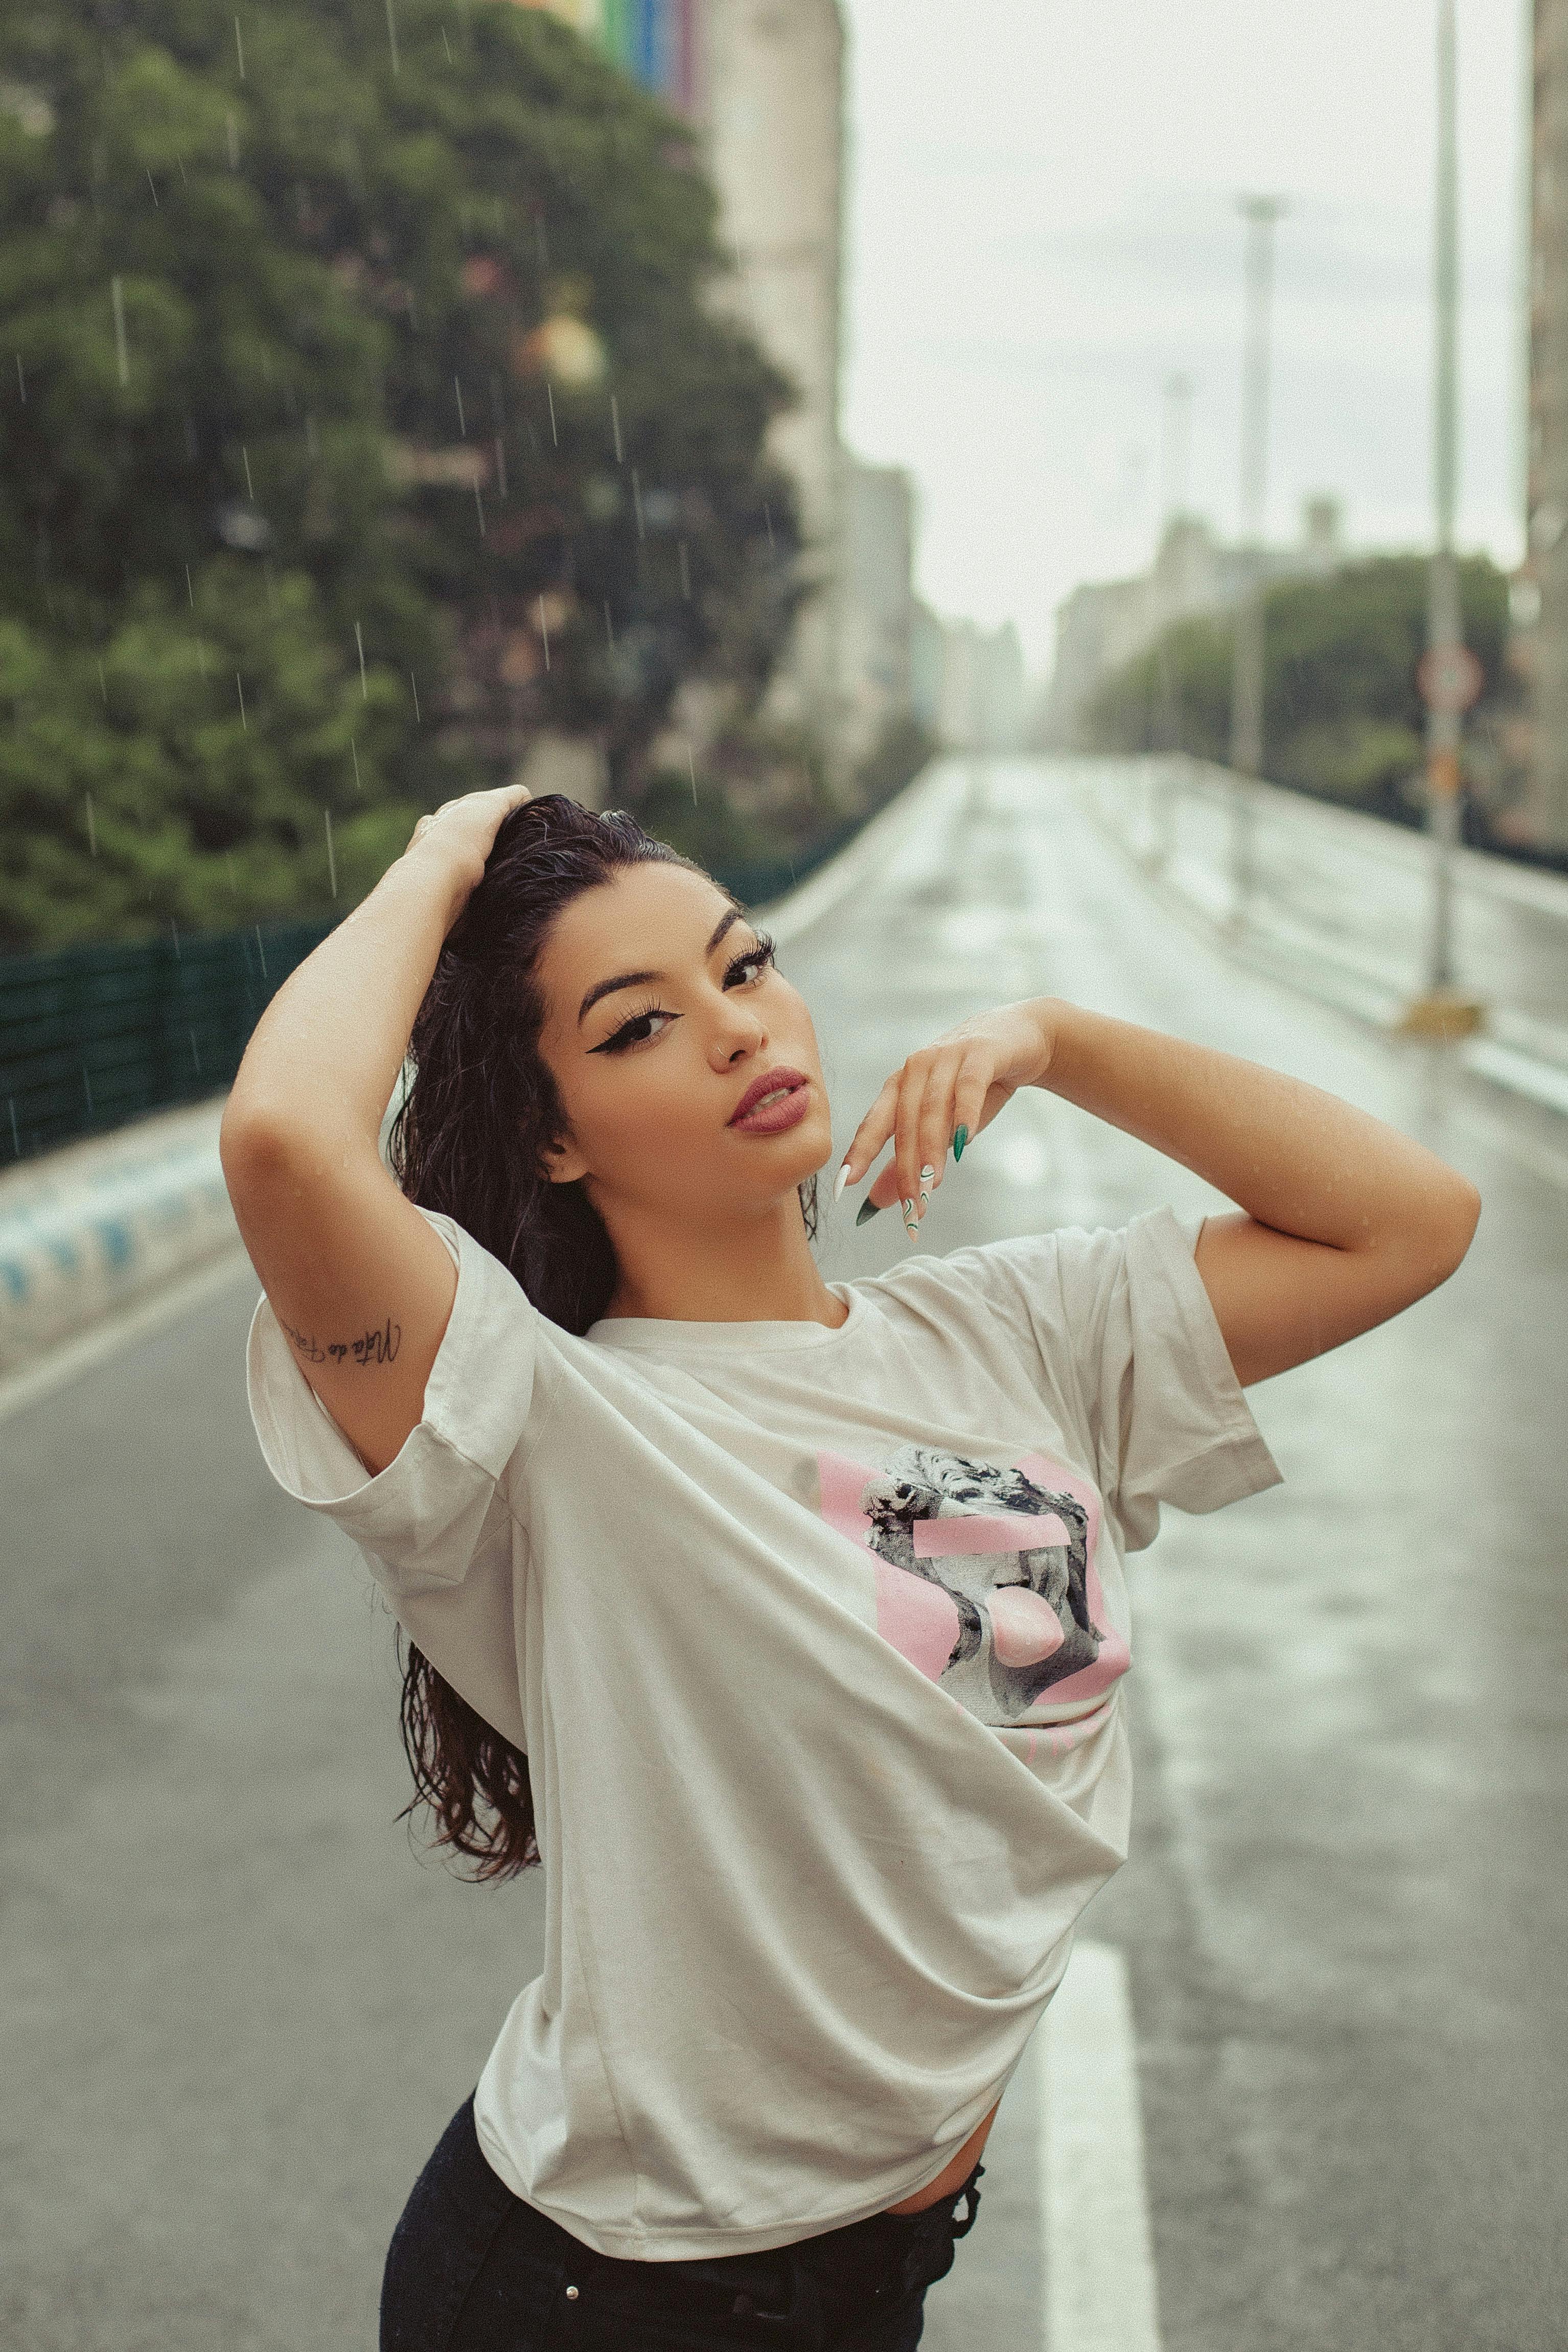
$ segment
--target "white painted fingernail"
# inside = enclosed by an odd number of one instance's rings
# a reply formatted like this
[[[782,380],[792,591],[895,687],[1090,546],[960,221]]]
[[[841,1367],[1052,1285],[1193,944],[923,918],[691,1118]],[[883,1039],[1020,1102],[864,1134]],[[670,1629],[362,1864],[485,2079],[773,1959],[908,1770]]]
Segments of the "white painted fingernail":
[[[914,1202],[912,1199],[904,1199],[901,1203],[903,1218],[907,1230],[912,1236],[918,1233],[918,1220],[914,1213]]]
[[[841,1164],[835,1181],[833,1195],[833,1199],[836,1203],[841,1196],[848,1177],[848,1164],[847,1160]]]

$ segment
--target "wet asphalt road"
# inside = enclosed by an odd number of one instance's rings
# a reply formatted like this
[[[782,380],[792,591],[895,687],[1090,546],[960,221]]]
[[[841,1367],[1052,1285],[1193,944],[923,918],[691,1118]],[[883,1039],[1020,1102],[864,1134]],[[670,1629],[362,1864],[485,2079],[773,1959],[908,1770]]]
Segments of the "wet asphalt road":
[[[781,953],[817,1013],[841,1146],[889,1067],[967,1009],[1051,991],[1291,1069],[1422,1135],[1482,1186],[1481,1231],[1456,1280],[1380,1332],[1252,1392],[1286,1484],[1206,1520],[1173,1514],[1134,1569],[1137,1807],[1133,1859],[1088,1917],[1131,1965],[1163,2336],[1170,2352],[1546,2352],[1568,2340],[1563,2158],[1568,2095],[1568,1139],[1563,1125],[1233,966],[1155,906],[1078,808],[1069,771],[1022,762],[952,771],[884,872]],[[14,2352],[334,2352],[369,2345],[385,2238],[426,2150],[475,2078],[508,2002],[538,1963],[540,1889],[470,1890],[409,1849],[389,1623],[346,1540],[287,1503],[265,1474],[245,1410],[241,1349],[257,1285],[247,1270],[220,1297],[0,1427],[4,1812],[0,2347]],[[940,1189],[920,1245],[938,1250],[1048,1223],[1118,1223],[1154,1202],[1217,1205],[1198,1180],[1046,1096],[1018,1097]],[[980,2221],[930,2304],[927,2352],[1040,2343],[1041,2261],[1030,2082],[1021,2074],[994,2136]],[[822,1218],[830,1277],[886,1265],[906,1245],[890,1215],[856,1234],[851,1199]]]

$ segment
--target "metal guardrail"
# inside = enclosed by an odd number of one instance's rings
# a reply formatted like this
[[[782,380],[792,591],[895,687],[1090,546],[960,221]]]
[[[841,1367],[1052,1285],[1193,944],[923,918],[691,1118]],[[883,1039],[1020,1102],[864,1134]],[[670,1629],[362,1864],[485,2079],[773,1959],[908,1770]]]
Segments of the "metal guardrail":
[[[230,1085],[258,1019],[279,985],[331,929],[335,918],[109,944],[88,944],[0,961],[0,1168],[36,1156],[78,1138],[119,1128],[150,1112],[214,1095]]]
[[[321,920],[110,947],[96,946],[0,962],[0,1411],[8,1375],[22,1378],[66,1342],[183,1276],[241,1252],[216,1148],[223,1100],[257,1019],[275,990],[333,926]],[[722,870],[718,877],[748,905],[765,907],[784,937],[816,917],[829,894],[851,886],[870,853],[926,810],[933,790],[952,792],[938,772],[871,818],[843,821],[793,858]],[[865,834],[865,847],[840,875],[824,871],[854,835]]]
[[[84,1136],[113,1130],[150,1112],[208,1097],[229,1087],[259,1015],[279,984],[333,928],[337,917],[111,944],[88,944],[0,961],[0,1170]],[[745,903],[759,906],[791,889],[831,859],[866,822],[858,814],[840,821],[794,856],[722,867],[716,877]]]

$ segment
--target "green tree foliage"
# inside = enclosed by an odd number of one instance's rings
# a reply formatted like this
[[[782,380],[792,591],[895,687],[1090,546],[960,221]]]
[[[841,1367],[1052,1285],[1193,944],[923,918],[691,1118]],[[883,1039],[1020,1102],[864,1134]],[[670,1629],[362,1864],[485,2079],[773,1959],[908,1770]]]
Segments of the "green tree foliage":
[[[1275,782],[1391,817],[1410,817],[1421,803],[1409,786],[1422,768],[1425,714],[1415,678],[1426,632],[1427,564],[1418,556],[1390,556],[1352,564],[1325,579],[1290,582],[1272,588],[1266,598],[1265,773]],[[1151,648],[1105,678],[1083,716],[1083,739],[1088,748],[1126,752],[1180,749],[1222,763],[1229,758],[1233,635],[1227,618],[1198,618],[1176,624]],[[1486,683],[1472,737],[1485,759],[1489,711],[1503,696],[1508,583],[1489,560],[1476,556],[1459,566],[1466,640],[1482,663]]]
[[[542,725],[597,735],[618,783],[635,791],[678,685],[709,676],[755,699],[788,628],[799,536],[793,495],[763,450],[789,388],[724,310],[713,198],[679,124],[564,27],[509,0],[270,0],[265,8],[204,0],[36,0],[0,19],[0,950],[331,908],[369,888],[425,806],[508,773]]]

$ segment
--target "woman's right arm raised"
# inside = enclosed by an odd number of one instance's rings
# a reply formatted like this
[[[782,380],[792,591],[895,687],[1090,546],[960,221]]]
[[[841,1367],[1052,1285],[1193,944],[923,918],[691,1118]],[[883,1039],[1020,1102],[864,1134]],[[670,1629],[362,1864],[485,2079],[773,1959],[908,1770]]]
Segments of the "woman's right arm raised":
[[[379,1129],[443,942],[479,878],[502,819],[531,796],[519,785],[465,795],[420,821],[408,847],[368,896],[283,983],[257,1024],[226,1101],[219,1135],[223,1170],[240,1233],[273,1310],[307,1379],[373,1475],[389,1465],[423,1414],[426,1386],[451,1313],[458,1275],[441,1237],[404,1195],[379,1155]]]

